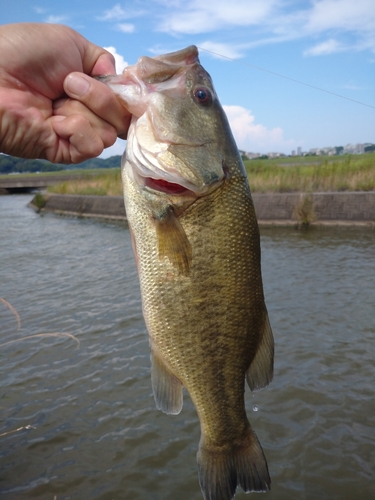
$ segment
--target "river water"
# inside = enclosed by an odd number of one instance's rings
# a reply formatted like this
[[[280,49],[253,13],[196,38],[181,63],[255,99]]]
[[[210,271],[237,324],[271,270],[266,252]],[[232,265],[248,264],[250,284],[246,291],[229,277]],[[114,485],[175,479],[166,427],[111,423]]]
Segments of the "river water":
[[[156,410],[151,391],[148,341],[141,312],[140,296],[129,234],[125,226],[95,221],[36,214],[26,207],[30,195],[0,196],[0,296],[11,304],[20,315],[21,327],[18,331],[16,315],[0,301],[0,499],[157,500],[201,500],[195,458],[199,437],[199,426],[194,407],[186,393],[181,415],[168,416]],[[369,500],[375,498],[375,232],[368,230],[316,229],[305,232],[291,229],[262,230],[262,258],[265,293],[276,342],[275,378],[270,386],[254,395],[246,393],[248,415],[267,455],[272,481],[272,491],[264,497],[271,500],[312,499]],[[14,340],[46,333],[72,334],[76,340],[68,336],[41,336],[10,343]],[[238,490],[236,500],[252,498]]]

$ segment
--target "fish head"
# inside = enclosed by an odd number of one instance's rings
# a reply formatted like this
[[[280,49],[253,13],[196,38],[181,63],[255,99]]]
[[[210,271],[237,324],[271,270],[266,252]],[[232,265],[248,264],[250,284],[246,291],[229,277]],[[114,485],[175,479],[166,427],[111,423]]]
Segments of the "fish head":
[[[227,138],[232,139],[230,129],[214,88],[210,75],[200,64],[197,47],[191,46],[182,50],[152,58],[145,56],[141,57],[135,65],[126,67],[121,76],[108,77],[106,82],[116,94],[120,100],[133,115],[128,134],[128,142],[125,154],[125,163],[130,165],[139,183],[143,183],[143,187],[170,194],[181,196],[188,195],[196,197],[202,196],[217,188],[225,180],[224,157],[224,144]]]

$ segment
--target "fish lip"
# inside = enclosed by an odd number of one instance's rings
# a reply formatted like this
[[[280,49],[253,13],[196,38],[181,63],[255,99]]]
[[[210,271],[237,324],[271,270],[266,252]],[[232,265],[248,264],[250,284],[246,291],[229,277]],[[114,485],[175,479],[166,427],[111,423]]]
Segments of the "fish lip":
[[[132,168],[133,174],[140,186],[145,190],[150,192],[182,197],[196,198],[206,196],[218,188],[225,180],[226,176],[200,188],[180,176],[174,176],[163,171],[150,170],[142,164],[142,170],[139,169],[137,164],[134,161],[127,159]]]

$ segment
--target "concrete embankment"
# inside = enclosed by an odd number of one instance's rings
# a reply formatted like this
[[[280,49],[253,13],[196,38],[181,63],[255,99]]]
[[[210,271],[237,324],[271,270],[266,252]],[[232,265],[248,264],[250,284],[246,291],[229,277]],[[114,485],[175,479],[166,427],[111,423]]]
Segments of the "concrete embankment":
[[[362,226],[375,227],[375,192],[330,192],[322,193],[305,194],[301,193],[263,194],[254,193],[253,197],[255,208],[260,225],[296,225],[301,224],[351,226]],[[113,220],[126,220],[123,197],[60,195],[47,195],[42,197],[39,193],[32,202],[31,206],[44,212],[52,212],[62,215],[99,218]]]
[[[97,218],[113,220],[126,220],[124,204],[124,200],[122,196],[100,196],[78,195],[63,195],[55,194],[45,195],[37,194],[31,202],[29,206],[41,212],[52,212],[60,215]]]
[[[307,194],[299,193],[253,194],[254,204],[259,222],[266,225],[273,224],[278,225],[310,223],[314,225],[363,226],[375,227],[375,191],[369,192],[328,192]]]

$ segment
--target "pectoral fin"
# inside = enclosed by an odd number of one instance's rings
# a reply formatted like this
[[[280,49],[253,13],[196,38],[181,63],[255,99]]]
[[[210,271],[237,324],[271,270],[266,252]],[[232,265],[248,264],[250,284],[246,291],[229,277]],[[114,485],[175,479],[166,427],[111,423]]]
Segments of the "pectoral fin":
[[[168,258],[174,267],[182,274],[186,276],[189,274],[192,252],[191,246],[184,230],[174,212],[172,207],[168,206],[165,211],[161,216],[155,217],[155,225],[157,236],[159,257],[164,257]]]
[[[269,321],[267,312],[266,310],[261,341],[256,354],[251,364],[246,373],[246,379],[249,386],[252,391],[261,389],[269,384],[273,377],[274,347],[274,341],[271,327]]]
[[[151,354],[151,375],[153,392],[156,405],[158,409],[168,414],[179,414],[182,408],[183,402],[182,385],[178,378],[174,375],[166,365],[158,353],[157,354],[153,348]]]

